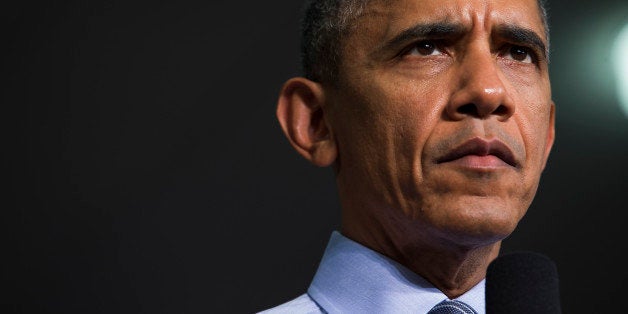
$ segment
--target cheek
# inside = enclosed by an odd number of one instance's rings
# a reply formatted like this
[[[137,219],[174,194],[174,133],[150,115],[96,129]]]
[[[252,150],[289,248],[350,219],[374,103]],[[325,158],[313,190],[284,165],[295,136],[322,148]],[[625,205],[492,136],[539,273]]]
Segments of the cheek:
[[[531,98],[527,105],[517,107],[519,112],[516,117],[516,122],[523,141],[526,153],[526,157],[527,167],[535,169],[542,168],[547,147],[548,136],[550,129],[550,120],[551,104],[547,103],[538,103],[538,97],[536,105]]]
[[[337,136],[340,151],[341,169],[348,176],[359,176],[363,185],[360,189],[374,195],[378,195],[389,204],[393,204],[404,211],[409,211],[405,207],[413,205],[406,203],[410,194],[416,193],[415,188],[422,181],[421,172],[421,158],[423,149],[438,120],[439,113],[436,95],[432,92],[425,92],[420,85],[405,83],[384,85],[370,84],[352,94],[356,95],[337,105],[348,106],[338,112],[336,124],[340,126]]]
[[[416,218],[419,214],[418,210],[425,205],[425,195],[428,194],[429,187],[426,183],[424,174],[425,150],[428,140],[433,136],[440,119],[443,107],[441,103],[447,97],[443,97],[438,89],[426,90],[420,85],[405,85],[398,84],[390,103],[395,109],[395,114],[392,118],[393,124],[391,129],[393,133],[386,144],[389,154],[387,158],[380,160],[386,165],[395,169],[389,169],[394,171],[389,174],[386,187],[391,202],[407,216]]]
[[[436,93],[435,89],[427,90],[420,84],[407,84],[397,84],[391,88],[387,100],[386,108],[380,108],[388,113],[390,123],[388,131],[391,133],[385,144],[392,152],[397,163],[402,163],[407,174],[413,173],[413,176],[403,176],[416,182],[421,172],[421,158],[427,141],[434,131],[442,111],[441,101],[444,98]]]
[[[512,91],[512,97],[516,104],[515,114],[513,118],[516,124],[517,130],[512,130],[518,132],[525,147],[527,166],[535,168],[541,165],[545,155],[548,134],[550,126],[551,98],[549,79],[543,75],[539,75],[538,70],[531,68],[525,68],[525,71],[521,69],[504,67],[504,74],[509,84],[508,89]]]
[[[435,124],[438,111],[437,96],[433,95],[433,91],[429,92],[420,84],[405,80],[397,82],[391,79],[381,78],[379,82],[391,82],[386,84],[378,84],[378,82],[358,82],[357,87],[339,106],[343,106],[336,124],[340,125],[342,133],[349,133],[352,137],[356,136],[362,139],[364,144],[376,145],[380,148],[392,147],[396,150],[404,151],[411,150],[416,154],[415,147],[423,142]]]

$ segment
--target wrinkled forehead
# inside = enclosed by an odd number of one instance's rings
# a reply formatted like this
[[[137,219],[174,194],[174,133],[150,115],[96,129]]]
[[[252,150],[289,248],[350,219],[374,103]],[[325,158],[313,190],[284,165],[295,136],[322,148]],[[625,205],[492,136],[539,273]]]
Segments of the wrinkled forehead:
[[[372,36],[376,36],[383,40],[392,36],[401,30],[406,29],[414,25],[441,22],[460,25],[468,30],[481,28],[488,32],[498,26],[511,25],[532,30],[543,40],[547,41],[541,12],[537,0],[369,0],[355,21],[355,26],[353,34],[360,34],[362,30],[369,30]]]

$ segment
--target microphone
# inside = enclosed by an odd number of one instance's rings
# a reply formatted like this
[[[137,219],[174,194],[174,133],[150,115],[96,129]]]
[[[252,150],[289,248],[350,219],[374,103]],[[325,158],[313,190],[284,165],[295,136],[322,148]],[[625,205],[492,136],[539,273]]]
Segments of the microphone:
[[[488,267],[485,286],[486,300],[486,314],[561,314],[559,291],[559,283],[557,270],[554,262],[544,255],[530,252],[519,252],[502,255],[495,259]]]

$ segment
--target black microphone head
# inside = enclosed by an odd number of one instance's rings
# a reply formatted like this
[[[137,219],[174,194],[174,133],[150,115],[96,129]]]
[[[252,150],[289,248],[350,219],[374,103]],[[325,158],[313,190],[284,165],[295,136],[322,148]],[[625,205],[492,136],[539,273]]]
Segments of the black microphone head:
[[[550,314],[561,313],[558,274],[554,262],[544,255],[530,252],[519,252],[502,255],[495,259],[488,267],[486,279],[486,314]]]

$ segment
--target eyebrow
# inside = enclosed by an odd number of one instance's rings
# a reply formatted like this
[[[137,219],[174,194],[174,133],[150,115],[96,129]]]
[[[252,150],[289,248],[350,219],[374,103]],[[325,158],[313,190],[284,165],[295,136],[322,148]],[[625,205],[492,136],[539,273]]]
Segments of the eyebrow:
[[[381,46],[378,50],[383,51],[393,49],[409,41],[420,39],[442,38],[440,39],[459,37],[463,35],[466,29],[462,25],[444,22],[435,22],[437,23],[418,24],[404,30]]]
[[[517,26],[513,25],[501,25],[496,28],[496,32],[498,36],[509,41],[514,44],[524,46],[528,46],[532,48],[541,52],[544,59],[547,59],[548,53],[549,53],[545,43],[537,33],[532,30]]]

